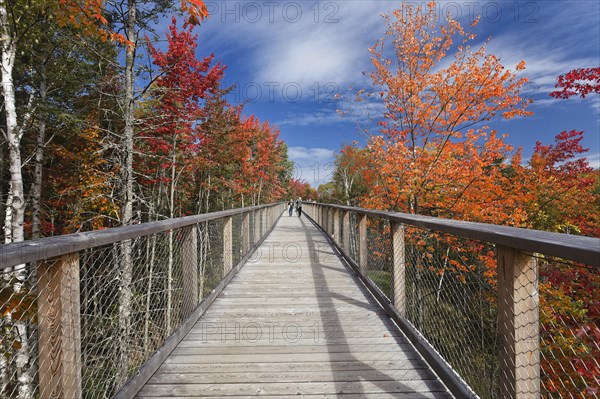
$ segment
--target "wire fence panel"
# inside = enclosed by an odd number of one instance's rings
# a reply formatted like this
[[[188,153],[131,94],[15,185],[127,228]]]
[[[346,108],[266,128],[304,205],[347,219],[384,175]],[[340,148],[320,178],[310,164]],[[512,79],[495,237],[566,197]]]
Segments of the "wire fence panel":
[[[70,253],[44,261],[1,268],[0,281],[0,398],[66,397],[110,398],[130,379],[182,324],[224,278],[224,218],[220,218]],[[255,229],[257,211],[250,211],[246,231],[248,245],[244,246],[242,210],[232,216],[232,257],[235,265],[241,261],[255,243],[261,238]]]
[[[387,214],[366,216],[366,229],[360,228],[365,212],[345,207],[322,206],[331,214],[338,208],[341,234],[332,237],[357,269],[415,330],[479,397],[489,399],[509,397],[576,398],[598,398],[600,394],[600,273],[597,267],[502,245],[396,222]],[[554,234],[548,240],[554,242],[569,241],[572,237]],[[309,208],[310,214],[316,221],[320,211],[317,205]],[[350,215],[344,221],[343,212]]]
[[[550,398],[598,398],[600,393],[600,280],[597,270],[584,265],[552,257],[538,257],[540,304],[540,336],[541,382],[542,390]]]
[[[497,333],[496,289],[494,280],[495,258],[493,246],[412,227],[405,227],[406,280],[406,317],[437,351],[481,398],[490,398],[497,397],[499,371]]]

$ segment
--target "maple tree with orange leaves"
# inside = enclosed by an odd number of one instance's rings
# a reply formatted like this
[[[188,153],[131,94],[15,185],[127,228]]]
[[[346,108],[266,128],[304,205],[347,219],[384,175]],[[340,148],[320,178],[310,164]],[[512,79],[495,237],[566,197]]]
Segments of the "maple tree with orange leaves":
[[[506,216],[492,214],[491,206],[500,193],[492,193],[486,198],[481,198],[482,188],[496,176],[490,170],[496,168],[512,149],[497,133],[480,124],[497,117],[510,118],[532,115],[527,109],[530,100],[521,96],[521,91],[527,82],[527,78],[518,78],[517,73],[525,69],[525,62],[520,62],[513,71],[504,67],[495,55],[486,53],[486,43],[477,49],[470,48],[477,36],[449,16],[445,21],[439,21],[434,3],[429,3],[425,10],[406,3],[390,16],[385,16],[387,27],[386,35],[370,49],[374,70],[370,75],[376,88],[372,93],[359,92],[357,96],[380,99],[385,107],[384,118],[380,123],[380,134],[372,137],[369,143],[374,165],[370,178],[374,179],[373,190],[365,201],[365,205],[381,209],[389,209],[440,216],[466,218],[483,221],[495,221]],[[470,205],[475,198],[481,205],[476,209]],[[388,44],[394,57],[388,58]]]

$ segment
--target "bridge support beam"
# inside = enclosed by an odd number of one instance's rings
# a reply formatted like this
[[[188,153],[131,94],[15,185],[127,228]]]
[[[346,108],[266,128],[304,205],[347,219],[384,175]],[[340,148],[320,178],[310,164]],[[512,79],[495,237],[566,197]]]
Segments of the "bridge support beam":
[[[532,254],[524,253],[516,249],[497,245],[498,305],[499,357],[500,365],[500,397],[514,399],[534,399],[540,397],[540,365],[539,342],[539,308],[537,263]]]
[[[37,270],[38,298],[39,344],[39,393],[41,398],[82,398],[81,381],[81,345],[79,253],[74,252],[40,263]]]

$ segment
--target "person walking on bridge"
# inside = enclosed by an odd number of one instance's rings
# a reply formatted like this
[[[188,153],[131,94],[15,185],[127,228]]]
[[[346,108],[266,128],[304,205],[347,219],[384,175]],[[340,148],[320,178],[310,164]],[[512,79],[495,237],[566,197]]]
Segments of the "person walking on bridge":
[[[302,200],[300,196],[296,201],[296,208],[298,215],[298,217],[301,217],[302,213]]]
[[[294,201],[291,199],[290,199],[287,205],[288,205],[288,211],[289,217],[291,217],[293,212],[294,206]]]

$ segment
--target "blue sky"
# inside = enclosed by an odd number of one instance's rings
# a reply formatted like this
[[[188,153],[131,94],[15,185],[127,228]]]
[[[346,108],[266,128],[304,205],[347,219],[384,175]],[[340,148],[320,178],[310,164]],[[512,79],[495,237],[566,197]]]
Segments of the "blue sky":
[[[199,37],[198,56],[211,53],[228,66],[224,83],[238,85],[229,98],[234,102],[247,101],[246,111],[279,126],[282,139],[288,144],[290,157],[296,164],[295,176],[307,181],[316,187],[330,177],[335,152],[345,143],[356,141],[365,144],[366,138],[360,130],[372,126],[372,119],[382,111],[376,104],[361,108],[347,100],[335,100],[334,94],[348,95],[356,87],[368,87],[369,81],[363,73],[371,71],[368,49],[384,34],[385,26],[380,14],[398,8],[399,2],[393,1],[206,1],[211,17],[198,29]],[[569,1],[446,1],[439,4],[441,16],[449,12],[466,23],[476,15],[482,16],[477,31],[479,42],[491,37],[488,50],[498,56],[505,66],[512,68],[521,60],[526,60],[527,68],[523,75],[531,80],[526,92],[536,100],[530,109],[535,113],[534,117],[487,123],[502,134],[508,134],[508,142],[515,146],[522,146],[525,159],[531,154],[535,142],[552,143],[555,135],[564,130],[576,129],[585,131],[584,145],[589,148],[588,158],[594,167],[600,166],[600,98],[596,95],[589,99],[555,100],[548,96],[558,75],[574,68],[600,66],[600,1]],[[338,116],[337,109],[349,112],[343,117]]]

